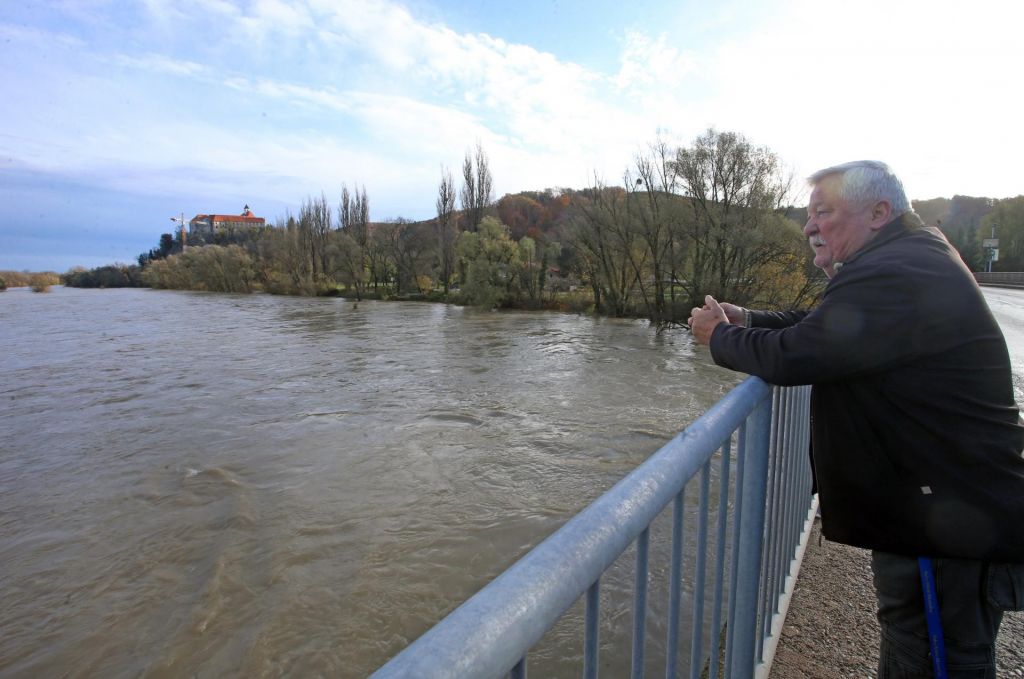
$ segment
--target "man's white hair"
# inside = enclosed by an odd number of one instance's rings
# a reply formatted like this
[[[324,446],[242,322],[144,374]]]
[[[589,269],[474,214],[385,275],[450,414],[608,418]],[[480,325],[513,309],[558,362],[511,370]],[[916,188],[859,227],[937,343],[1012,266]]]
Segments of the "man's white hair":
[[[827,177],[838,175],[840,179],[838,190],[840,198],[854,205],[863,206],[882,200],[889,202],[892,208],[893,217],[897,217],[905,213],[913,211],[901,181],[885,162],[871,160],[862,160],[845,163],[814,172],[807,180],[812,187],[818,184]]]

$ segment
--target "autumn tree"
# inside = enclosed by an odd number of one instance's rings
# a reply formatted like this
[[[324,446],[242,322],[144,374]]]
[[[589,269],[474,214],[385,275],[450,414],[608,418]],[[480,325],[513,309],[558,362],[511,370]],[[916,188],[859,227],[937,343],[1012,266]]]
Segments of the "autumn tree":
[[[550,213],[539,201],[523,193],[515,195],[506,195],[497,201],[495,208],[498,219],[509,227],[512,239],[518,240],[527,235],[541,231],[543,227],[549,225],[551,221]]]
[[[152,262],[142,273],[143,281],[155,288],[201,290],[214,292],[247,293],[253,290],[255,280],[251,257],[240,245],[221,246],[209,245],[202,247],[190,248],[182,253]]]

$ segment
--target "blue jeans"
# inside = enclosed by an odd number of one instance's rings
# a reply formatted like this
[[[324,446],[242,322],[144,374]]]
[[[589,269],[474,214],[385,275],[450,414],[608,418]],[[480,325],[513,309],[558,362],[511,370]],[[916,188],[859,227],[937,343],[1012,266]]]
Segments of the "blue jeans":
[[[1014,608],[1021,603],[999,598],[1006,592],[1002,577],[1019,577],[1020,567],[999,566],[976,560],[937,558],[932,560],[946,648],[948,676],[952,679],[995,679],[995,641],[1004,611]],[[872,553],[872,568],[878,603],[878,617],[881,629],[881,640],[878,679],[924,679],[933,677],[918,562],[916,558],[876,551]]]

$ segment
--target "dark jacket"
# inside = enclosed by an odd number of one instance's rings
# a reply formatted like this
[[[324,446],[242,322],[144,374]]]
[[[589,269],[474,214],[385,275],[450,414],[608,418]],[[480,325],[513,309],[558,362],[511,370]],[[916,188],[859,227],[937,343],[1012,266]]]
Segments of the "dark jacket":
[[[751,329],[722,323],[714,330],[709,347],[716,363],[781,385],[812,384],[812,449],[825,537],[838,542],[895,553],[1024,562],[1024,431],[1013,395],[1011,370],[1004,338],[975,281],[956,252],[936,229],[922,226],[912,213],[891,222],[836,273],[817,308],[808,313],[753,313]]]

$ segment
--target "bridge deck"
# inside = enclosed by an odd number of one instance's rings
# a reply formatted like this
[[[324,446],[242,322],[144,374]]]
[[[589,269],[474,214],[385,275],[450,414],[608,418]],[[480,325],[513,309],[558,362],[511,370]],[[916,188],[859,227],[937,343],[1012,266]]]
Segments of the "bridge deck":
[[[868,551],[826,541],[819,543],[820,523],[816,522],[805,556],[769,679],[832,679],[836,677],[874,677],[878,654],[878,627],[875,617],[875,604]],[[997,644],[999,678],[1024,678],[1024,613],[1008,613],[1004,618]]]

